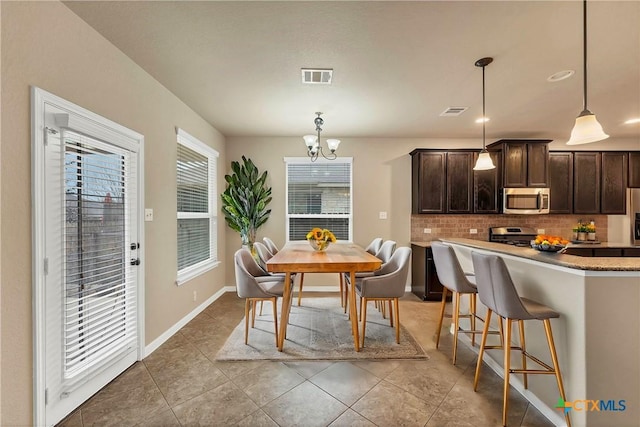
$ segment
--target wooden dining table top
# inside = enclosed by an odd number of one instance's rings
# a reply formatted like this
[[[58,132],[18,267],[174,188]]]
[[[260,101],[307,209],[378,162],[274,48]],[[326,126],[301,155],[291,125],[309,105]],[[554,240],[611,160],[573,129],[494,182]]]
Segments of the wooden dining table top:
[[[333,243],[324,251],[315,251],[307,241],[294,241],[286,244],[282,249],[266,262],[268,272],[348,272],[373,271],[381,267],[381,260],[367,252],[361,247],[352,243]]]

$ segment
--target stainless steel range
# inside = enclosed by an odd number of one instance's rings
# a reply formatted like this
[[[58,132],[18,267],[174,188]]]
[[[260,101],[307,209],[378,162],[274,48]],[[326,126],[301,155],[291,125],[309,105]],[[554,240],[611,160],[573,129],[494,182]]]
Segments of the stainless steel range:
[[[537,234],[536,229],[524,227],[491,227],[489,230],[489,241],[492,242],[509,244],[517,246],[530,246],[530,241],[535,239]]]

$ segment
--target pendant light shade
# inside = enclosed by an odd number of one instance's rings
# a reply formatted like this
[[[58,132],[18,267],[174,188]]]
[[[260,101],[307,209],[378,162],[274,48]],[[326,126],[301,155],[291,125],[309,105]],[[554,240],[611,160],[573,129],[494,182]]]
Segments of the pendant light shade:
[[[485,111],[485,67],[493,62],[493,58],[489,57],[479,59],[475,62],[475,66],[482,67],[482,107],[483,147],[481,152],[479,155],[473,170],[489,170],[495,168],[489,153],[486,149],[485,143],[486,129],[486,120],[487,122]]]
[[[604,131],[602,127],[597,120],[595,114],[588,110],[587,105],[587,1],[585,0],[583,2],[583,91],[583,110],[577,118],[569,141],[565,144],[570,145],[576,145],[585,144],[598,141],[603,140],[609,137]]]
[[[588,110],[587,114],[581,115],[577,118],[573,129],[572,130],[570,140],[565,144],[570,145],[576,145],[585,144],[598,141],[603,140],[609,137],[609,135],[605,134],[601,125],[597,120],[595,115]]]

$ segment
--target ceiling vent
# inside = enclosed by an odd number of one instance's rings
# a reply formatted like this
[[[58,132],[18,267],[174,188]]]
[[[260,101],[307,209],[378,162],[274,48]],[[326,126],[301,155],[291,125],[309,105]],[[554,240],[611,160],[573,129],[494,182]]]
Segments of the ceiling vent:
[[[447,109],[440,114],[440,116],[447,117],[459,116],[469,108],[470,107],[448,107]]]
[[[301,68],[302,84],[320,84],[329,85],[332,83],[332,79],[333,69],[315,69]]]

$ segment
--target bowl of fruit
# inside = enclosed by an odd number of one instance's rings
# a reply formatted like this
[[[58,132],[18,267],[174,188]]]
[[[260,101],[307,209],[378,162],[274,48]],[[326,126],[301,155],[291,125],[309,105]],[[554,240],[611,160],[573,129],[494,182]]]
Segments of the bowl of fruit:
[[[557,252],[565,248],[569,241],[559,236],[545,235],[537,235],[535,239],[531,243],[531,247],[540,251],[547,252]]]

